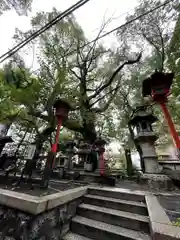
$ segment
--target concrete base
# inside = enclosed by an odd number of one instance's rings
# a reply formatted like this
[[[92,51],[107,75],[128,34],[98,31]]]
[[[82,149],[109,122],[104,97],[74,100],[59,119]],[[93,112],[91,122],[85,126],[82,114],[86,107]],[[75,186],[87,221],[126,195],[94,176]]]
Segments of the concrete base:
[[[159,173],[160,171],[158,163],[158,161],[157,157],[144,157],[143,161],[144,160],[145,169],[145,173],[153,174],[154,173]]]
[[[161,172],[163,169],[169,169],[174,171],[175,170],[179,170],[180,172],[180,161],[178,160],[168,160],[164,161],[160,160],[162,161],[158,161]]]
[[[160,190],[160,189],[165,191],[169,191],[175,189],[175,187],[172,181],[168,176],[161,174],[143,174],[142,176],[141,174],[139,181],[140,179],[140,184],[144,184],[148,185],[148,188],[154,190]]]

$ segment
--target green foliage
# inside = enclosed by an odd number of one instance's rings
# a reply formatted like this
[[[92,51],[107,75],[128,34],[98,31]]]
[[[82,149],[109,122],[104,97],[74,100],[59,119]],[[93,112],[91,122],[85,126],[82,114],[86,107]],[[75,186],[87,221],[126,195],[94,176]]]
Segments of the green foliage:
[[[179,227],[180,227],[180,218],[177,218],[176,220],[172,222],[173,225]]]
[[[32,0],[0,0],[0,15],[5,11],[12,9],[15,9],[18,14],[21,15],[27,15],[27,11],[31,9],[31,6]]]

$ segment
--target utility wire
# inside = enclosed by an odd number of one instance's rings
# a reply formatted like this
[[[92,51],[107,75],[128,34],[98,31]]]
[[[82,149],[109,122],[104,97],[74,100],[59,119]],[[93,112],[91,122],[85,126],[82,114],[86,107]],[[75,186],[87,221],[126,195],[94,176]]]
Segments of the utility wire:
[[[149,14],[162,7],[170,3],[171,2],[175,1],[174,0],[170,0],[165,2],[164,3],[157,6],[158,7],[153,8],[146,12],[132,19],[117,27],[111,30],[106,33],[103,34],[98,37],[97,37],[91,41],[90,41],[79,48],[82,48],[88,45],[89,45],[94,42],[105,37],[110,34],[126,26],[127,25],[128,25],[137,20],[138,20],[143,17]],[[71,52],[66,55],[72,55],[70,54],[76,51],[74,51]]]
[[[164,2],[165,3],[159,5],[140,15],[132,19],[117,27],[97,37],[91,41],[90,41],[83,45],[78,48],[81,49],[88,45],[89,45],[94,42],[105,37],[110,34],[126,26],[127,25],[131,24],[132,22],[136,21],[149,14],[170,3],[174,1],[175,0],[171,0]],[[18,47],[17,51],[16,49],[15,51],[14,48],[9,51],[1,56],[0,55],[0,59],[7,55],[4,59],[0,61],[0,63],[2,62],[11,56],[15,53],[20,49],[23,47],[34,38],[33,38],[26,42],[22,45],[22,47]],[[69,56],[76,52],[76,50],[72,50],[74,51],[71,51],[63,57]],[[39,34],[38,35],[38,36],[46,30],[46,29]],[[87,2],[89,0],[86,0],[85,3]],[[49,29],[51,26],[48,27],[48,28]],[[18,46],[21,44],[22,44],[21,42]],[[23,42],[26,41],[25,39]],[[55,24],[54,22],[53,26]],[[84,3],[83,4],[80,5],[83,5]]]
[[[35,32],[30,35],[32,36],[30,36],[14,47],[13,48],[2,55],[1,54],[0,59],[3,59],[0,62],[1,63],[7,59],[8,58],[15,54],[15,53],[26,45],[31,41],[50,28],[58,22],[82,6],[90,0],[81,0],[67,9],[52,20],[49,22],[44,26]]]
[[[135,18],[134,18],[119,26],[111,30],[106,33],[103,34],[98,37],[97,37],[91,41],[88,42],[79,47],[79,49],[81,49],[87,46],[100,39],[105,37],[110,34],[124,27],[125,26],[130,24],[135,21],[140,19],[145,16],[151,13],[168,4],[171,2],[175,1],[174,0],[170,0],[165,2],[164,3],[157,6],[158,7],[153,8],[146,12],[140,15]],[[75,54],[76,50],[73,50],[71,51],[67,54],[64,55],[64,57],[71,56],[74,52]],[[31,73],[34,73],[38,71],[39,69],[39,68],[35,70]]]

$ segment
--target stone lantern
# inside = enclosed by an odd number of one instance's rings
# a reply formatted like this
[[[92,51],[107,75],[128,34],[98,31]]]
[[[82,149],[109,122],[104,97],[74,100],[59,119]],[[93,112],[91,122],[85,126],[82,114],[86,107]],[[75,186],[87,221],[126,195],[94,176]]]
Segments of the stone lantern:
[[[67,141],[66,144],[66,153],[68,157],[67,157],[65,161],[64,166],[66,169],[71,170],[73,167],[72,157],[73,157],[75,153],[74,148],[76,145],[76,144],[72,139],[71,141]]]
[[[146,112],[146,110],[144,106],[142,106],[137,108],[130,122],[130,124],[134,126],[136,129],[135,140],[139,142],[142,152],[142,159],[145,173],[157,173],[159,172],[158,159],[155,149],[155,148],[154,144],[158,137],[154,133],[152,128],[152,124],[157,121],[157,118],[150,113]]]

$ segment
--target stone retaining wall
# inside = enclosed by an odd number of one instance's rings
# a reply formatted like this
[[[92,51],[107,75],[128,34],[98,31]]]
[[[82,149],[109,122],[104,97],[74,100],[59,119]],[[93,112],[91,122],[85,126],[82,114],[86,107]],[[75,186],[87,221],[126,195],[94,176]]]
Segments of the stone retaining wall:
[[[82,202],[82,197],[77,195],[84,195],[82,189],[83,188],[77,188],[81,190],[81,194],[75,194],[75,190],[76,189],[65,191],[69,193],[63,195],[59,197],[59,205],[58,202],[57,194],[53,194],[48,202],[51,209],[45,211],[38,214],[34,214],[25,212],[18,209],[13,208],[6,206],[0,206],[0,239],[3,240],[48,240],[59,240],[69,229],[69,224],[72,217],[75,216],[77,206]],[[41,197],[41,202],[43,198],[47,200],[48,196],[46,197]],[[53,195],[56,195],[55,198],[53,198]],[[72,199],[70,198],[72,194]],[[73,194],[70,193],[73,192]]]

